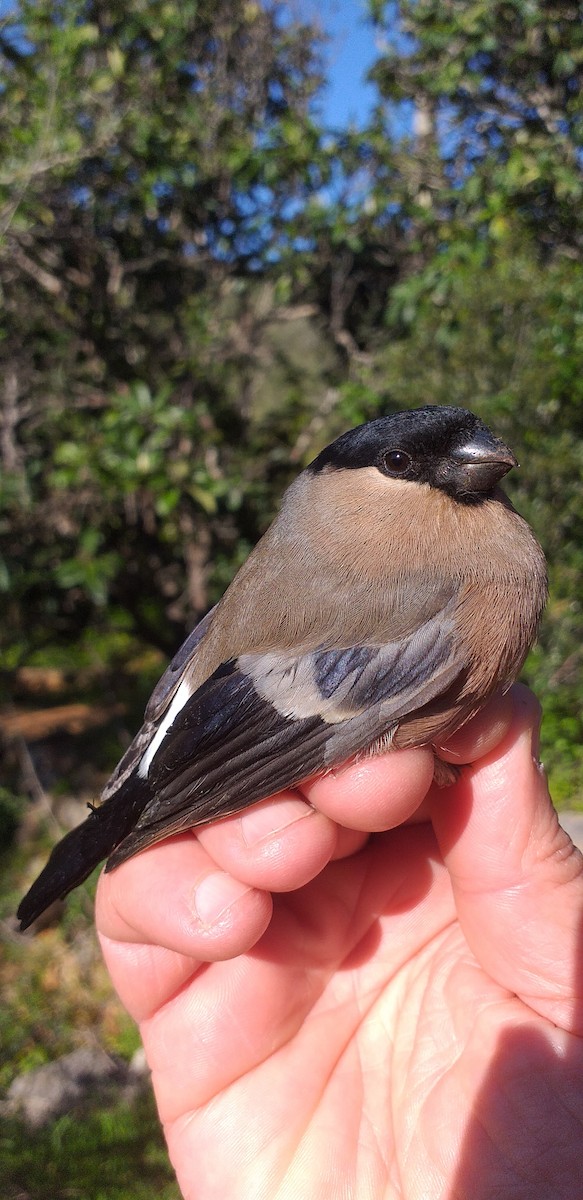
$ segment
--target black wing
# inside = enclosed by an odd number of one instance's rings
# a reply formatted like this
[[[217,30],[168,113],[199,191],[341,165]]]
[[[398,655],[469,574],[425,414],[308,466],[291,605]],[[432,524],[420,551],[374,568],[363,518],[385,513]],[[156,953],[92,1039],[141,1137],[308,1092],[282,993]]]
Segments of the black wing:
[[[275,652],[244,655],[222,666],[193,694],[187,697],[152,753],[144,756],[137,775],[148,785],[151,796],[131,834],[125,838],[108,860],[108,870],[149,844],[180,831],[228,815],[350,757],[396,727],[400,720],[445,692],[467,665],[459,656],[453,634],[454,600],[409,636],[388,644],[317,650],[303,654]]]

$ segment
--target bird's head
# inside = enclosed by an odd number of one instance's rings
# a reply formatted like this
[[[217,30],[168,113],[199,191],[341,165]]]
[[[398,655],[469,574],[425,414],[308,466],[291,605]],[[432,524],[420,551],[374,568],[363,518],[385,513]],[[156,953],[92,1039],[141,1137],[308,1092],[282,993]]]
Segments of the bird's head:
[[[515,456],[505,443],[495,436],[477,416],[465,409],[448,406],[426,406],[370,421],[343,434],[323,450],[307,469],[312,473],[372,467],[391,479],[415,482],[437,488],[463,503],[478,503],[490,496],[502,477],[518,463]]]

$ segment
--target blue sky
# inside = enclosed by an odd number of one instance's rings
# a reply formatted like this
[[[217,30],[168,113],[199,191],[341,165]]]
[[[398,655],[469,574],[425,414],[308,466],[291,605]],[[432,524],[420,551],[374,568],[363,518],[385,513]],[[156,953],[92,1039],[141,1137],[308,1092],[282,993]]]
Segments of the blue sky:
[[[366,72],[377,56],[375,49],[375,34],[372,27],[366,20],[367,7],[366,0],[290,0],[290,9],[299,13],[302,17],[320,25],[330,38],[326,51],[328,83],[321,97],[320,105],[325,124],[345,126],[352,120],[358,125],[364,124],[375,98],[375,89],[365,82]],[[0,19],[17,11],[15,0],[0,0]]]
[[[326,123],[343,125],[352,120],[359,125],[364,123],[375,98],[375,90],[364,81],[365,74],[377,56],[375,49],[375,35],[371,25],[365,23],[366,7],[364,0],[300,0],[301,15],[319,22],[329,36],[330,42],[327,48],[328,84],[322,97],[321,106]]]

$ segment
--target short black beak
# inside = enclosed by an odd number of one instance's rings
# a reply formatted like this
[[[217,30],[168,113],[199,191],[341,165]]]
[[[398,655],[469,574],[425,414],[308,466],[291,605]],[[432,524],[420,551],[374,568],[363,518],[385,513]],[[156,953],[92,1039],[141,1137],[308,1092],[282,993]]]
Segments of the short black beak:
[[[505,443],[485,430],[479,430],[473,434],[468,442],[452,451],[451,456],[455,464],[451,470],[455,478],[456,490],[460,493],[473,494],[488,493],[514,467],[518,465],[517,459]]]

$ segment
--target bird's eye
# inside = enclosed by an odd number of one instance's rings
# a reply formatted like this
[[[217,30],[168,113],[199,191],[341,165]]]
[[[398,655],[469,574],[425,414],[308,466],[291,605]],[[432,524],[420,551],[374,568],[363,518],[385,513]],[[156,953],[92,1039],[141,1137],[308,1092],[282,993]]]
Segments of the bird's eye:
[[[407,453],[399,449],[395,448],[387,451],[383,456],[383,466],[386,471],[392,475],[401,475],[407,472],[411,465],[411,458]]]

